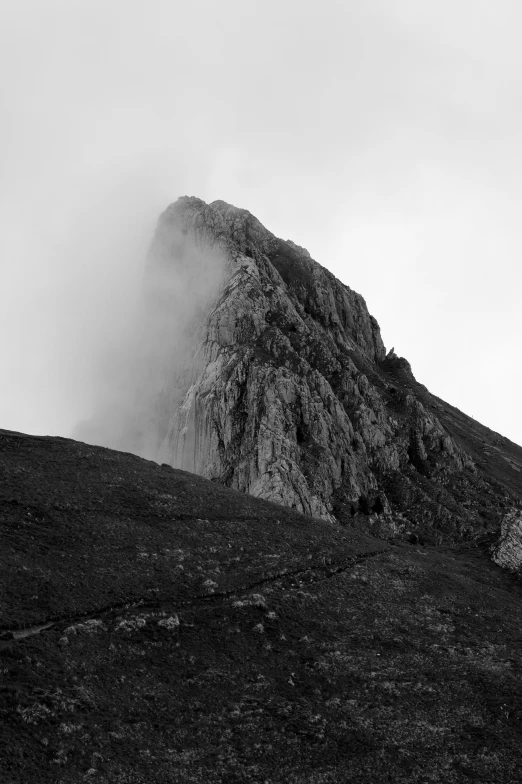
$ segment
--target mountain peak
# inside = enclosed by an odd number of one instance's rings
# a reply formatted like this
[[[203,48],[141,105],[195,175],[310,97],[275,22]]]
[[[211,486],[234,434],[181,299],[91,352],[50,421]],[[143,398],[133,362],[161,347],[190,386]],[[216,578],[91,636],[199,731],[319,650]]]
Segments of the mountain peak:
[[[354,526],[387,538],[415,537],[426,542],[458,541],[499,532],[505,512],[516,508],[522,497],[522,449],[501,455],[497,444],[485,463],[483,445],[490,442],[477,423],[436,398],[413,377],[408,361],[385,349],[376,319],[370,314],[362,297],[336,278],[296,243],[277,238],[249,212],[217,199],[210,204],[188,195],[170,205],[160,217],[150,253],[146,281],[147,339],[137,378],[124,386],[141,390],[122,420],[123,441],[104,441],[104,427],[97,427],[98,440],[201,475],[228,486],[326,520],[335,525]]]

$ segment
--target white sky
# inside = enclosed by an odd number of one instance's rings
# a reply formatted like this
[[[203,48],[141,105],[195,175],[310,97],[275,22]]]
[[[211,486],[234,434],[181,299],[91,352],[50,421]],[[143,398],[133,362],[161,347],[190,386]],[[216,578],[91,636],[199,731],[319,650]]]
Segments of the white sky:
[[[143,256],[158,214],[181,194],[225,200],[250,210],[276,235],[294,240],[364,297],[381,326],[385,344],[410,360],[417,379],[437,394],[518,443],[522,443],[520,344],[522,221],[522,3],[508,0],[220,0],[3,0],[0,15],[0,428],[68,436],[77,421],[90,413],[92,366],[104,345],[117,337],[140,279]]]

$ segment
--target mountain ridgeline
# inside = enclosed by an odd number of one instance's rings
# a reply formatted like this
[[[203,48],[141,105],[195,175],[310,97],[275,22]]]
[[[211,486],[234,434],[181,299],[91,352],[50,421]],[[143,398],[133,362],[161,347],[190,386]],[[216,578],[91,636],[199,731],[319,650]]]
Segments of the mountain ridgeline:
[[[413,375],[409,363],[384,347],[377,321],[369,314],[364,299],[310,257],[304,248],[273,236],[251,213],[217,200],[208,205],[195,197],[182,197],[162,214],[149,253],[132,368],[120,383],[125,392],[78,429],[76,438],[132,452],[200,475],[234,489],[290,507],[302,513],[389,539],[399,538],[429,544],[476,540],[489,546],[498,562],[516,568],[521,528],[522,449],[431,394]]]

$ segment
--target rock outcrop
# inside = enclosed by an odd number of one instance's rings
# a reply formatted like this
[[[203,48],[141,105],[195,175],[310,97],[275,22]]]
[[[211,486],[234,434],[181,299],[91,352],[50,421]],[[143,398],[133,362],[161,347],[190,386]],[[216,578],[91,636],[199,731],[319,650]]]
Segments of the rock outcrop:
[[[94,419],[88,440],[126,449],[337,524],[363,527],[383,537],[399,536],[427,542],[476,538],[498,531],[505,506],[520,506],[522,450],[509,442],[509,457],[496,447],[504,466],[484,467],[479,449],[498,436],[433,396],[415,380],[408,362],[384,348],[377,321],[369,314],[364,299],[313,260],[305,249],[274,236],[250,213],[219,201],[209,204],[185,196],[162,214],[149,256],[144,301],[153,304],[142,323],[156,349],[144,352],[135,387],[139,388],[120,423],[118,438],[108,441]],[[190,299],[195,286],[202,289],[195,308],[187,309],[180,321],[179,281]],[[174,279],[177,301],[171,299]]]
[[[522,564],[522,509],[512,509],[506,513],[502,520],[501,527],[501,535],[499,541],[494,547],[492,553],[493,560],[499,565],[512,571],[519,571]]]

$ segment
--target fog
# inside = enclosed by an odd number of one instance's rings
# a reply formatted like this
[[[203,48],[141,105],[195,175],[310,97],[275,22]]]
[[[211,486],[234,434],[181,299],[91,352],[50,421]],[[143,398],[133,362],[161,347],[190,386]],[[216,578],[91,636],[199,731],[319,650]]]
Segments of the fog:
[[[185,4],[160,1],[13,0],[0,6],[0,382],[0,427],[66,436],[112,395],[107,378],[127,349],[129,323],[137,324],[136,309],[146,258],[159,214],[181,194],[224,200],[250,210],[275,234],[295,241],[364,297],[381,326],[386,345],[408,358],[418,379],[439,395],[515,441],[522,442],[519,396],[522,374],[519,358],[522,231],[519,215],[522,198],[522,119],[520,27],[522,8],[512,0],[442,0],[438,4],[409,0],[328,0],[320,5],[294,0],[227,0],[219,4],[206,0]]]
[[[149,459],[158,460],[174,411],[197,375],[197,351],[204,333],[206,316],[218,298],[226,279],[227,256],[215,239],[200,230],[184,225],[176,211],[167,210],[161,217],[148,252],[142,280],[137,287],[130,284],[125,293],[126,297],[120,309],[121,320],[105,326],[103,342],[96,339],[90,371],[92,413],[73,430],[73,437],[91,443],[131,452]]]

